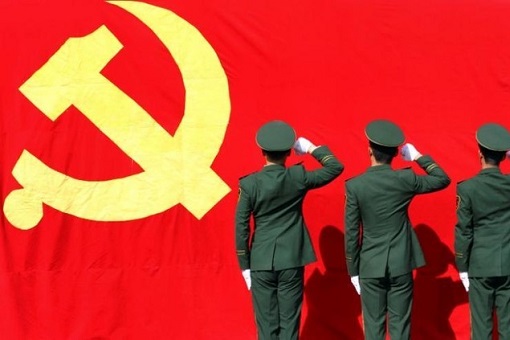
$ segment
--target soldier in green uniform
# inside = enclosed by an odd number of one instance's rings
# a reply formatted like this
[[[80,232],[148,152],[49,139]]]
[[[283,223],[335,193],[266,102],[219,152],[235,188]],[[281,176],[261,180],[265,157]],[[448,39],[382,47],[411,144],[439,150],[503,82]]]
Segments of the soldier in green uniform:
[[[426,175],[417,175],[411,169],[393,170],[390,164],[404,141],[404,134],[398,126],[388,120],[376,120],[367,125],[365,133],[369,141],[368,149],[371,162],[371,166],[363,174],[346,181],[345,230],[345,246],[347,265],[352,284],[361,297],[365,339],[385,339],[387,317],[389,321],[389,332],[392,340],[410,338],[410,322],[413,288],[412,270],[425,264],[422,251],[408,214],[408,207],[415,195],[437,191],[449,185],[450,180],[444,171],[428,156],[422,156],[411,143],[402,146],[402,155],[405,160],[416,161],[421,168],[425,170]]]
[[[457,184],[457,223],[455,227],[455,248],[456,264],[460,274],[461,281],[468,292],[471,316],[472,339],[479,340],[492,339],[493,327],[493,312],[496,311],[498,322],[499,339],[510,339],[510,176],[500,173],[500,162],[505,159],[506,152],[510,149],[510,134],[502,125],[490,123],[482,126],[477,130],[476,139],[478,143],[481,171],[475,176]]]
[[[326,185],[342,173],[343,166],[326,146],[316,146],[303,137],[296,140],[296,135],[292,127],[281,121],[272,121],[263,125],[257,132],[256,139],[266,163],[261,170],[240,179],[235,223],[237,256],[247,287],[251,289],[259,340],[279,339],[284,340],[298,339],[304,280],[304,266],[316,260],[316,258],[302,212],[303,201],[308,190]],[[323,167],[309,172],[301,165],[286,167],[285,162],[293,147],[297,154],[310,153]],[[250,232],[250,221],[253,217],[253,227]]]

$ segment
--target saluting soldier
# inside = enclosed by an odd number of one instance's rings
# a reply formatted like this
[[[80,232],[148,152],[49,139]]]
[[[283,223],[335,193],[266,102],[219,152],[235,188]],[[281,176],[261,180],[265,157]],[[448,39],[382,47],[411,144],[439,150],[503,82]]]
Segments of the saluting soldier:
[[[298,339],[303,294],[304,266],[316,260],[316,258],[302,212],[303,201],[308,190],[326,185],[342,173],[343,166],[326,146],[316,146],[304,138],[297,138],[294,129],[284,121],[272,121],[263,125],[257,132],[256,141],[265,160],[265,165],[261,170],[240,179],[235,223],[237,256],[247,287],[251,289],[259,340],[279,339],[283,340]],[[286,167],[285,163],[293,147],[297,154],[310,153],[323,166],[313,171],[308,171],[301,165]],[[250,232],[250,221],[253,217],[253,228]]]
[[[472,339],[479,340],[492,339],[493,327],[493,312],[496,311],[498,322],[499,339],[510,339],[510,176],[501,173],[500,162],[504,160],[507,152],[510,148],[510,135],[507,129],[498,124],[490,123],[481,126],[476,132],[481,170],[476,176],[457,184],[457,223],[455,227],[455,257],[461,280],[468,294],[471,314]]]
[[[391,162],[398,153],[398,147],[404,143],[404,134],[396,124],[387,120],[375,120],[367,125],[365,133],[369,141],[368,153],[370,157],[371,165],[365,172],[358,176],[346,181],[345,230],[345,246],[347,265],[352,284],[361,297],[365,339],[385,339],[387,316],[389,321],[389,332],[392,340],[410,338],[410,320],[413,291],[413,269],[424,265],[425,261],[420,245],[408,215],[408,207],[415,195],[436,191],[447,187],[451,181],[447,175],[431,157],[421,155],[412,144],[407,144],[402,147],[402,157],[408,161],[416,161],[427,175],[417,175],[412,169],[392,170]]]

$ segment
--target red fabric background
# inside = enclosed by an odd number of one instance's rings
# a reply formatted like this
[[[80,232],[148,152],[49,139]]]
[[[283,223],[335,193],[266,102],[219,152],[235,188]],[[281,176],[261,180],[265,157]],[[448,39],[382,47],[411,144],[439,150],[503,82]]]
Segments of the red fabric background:
[[[293,1],[153,0],[148,3],[171,10],[195,26],[214,48],[228,77],[232,112],[224,142],[212,167],[232,191],[199,221],[181,205],[147,218],[126,222],[95,222],[66,215],[45,205],[43,221],[27,232],[12,227],[2,213],[0,221],[0,335],[6,339],[256,339],[250,296],[242,280],[235,255],[233,222],[238,177],[261,168],[263,161],[253,139],[257,128],[270,119],[282,119],[293,125],[298,133],[318,144],[328,144],[345,165],[345,172],[329,186],[310,193],[303,207],[319,260],[306,268],[306,287],[301,339],[361,339],[360,302],[349,282],[344,261],[343,226],[344,180],[361,172],[369,165],[363,127],[374,118],[389,118],[402,126],[408,141],[443,165],[453,182],[445,191],[415,198],[410,212],[429,265],[416,272],[413,339],[469,339],[468,299],[458,279],[452,250],[455,219],[455,182],[474,175],[479,169],[474,132],[484,122],[510,123],[510,2],[485,0],[379,1],[326,0],[318,2]],[[100,0],[77,1],[5,0],[0,2],[0,188],[2,204],[8,194],[20,186],[10,173],[24,148],[59,171],[84,180],[103,180],[135,174],[131,159],[74,108],[53,123],[20,93],[19,88],[69,37],[87,35],[104,23],[125,46],[102,73],[139,103],[171,134],[178,127],[184,107],[184,90],[178,69],[155,35],[136,18],[117,7]],[[317,166],[310,158],[303,158],[307,169]],[[398,158],[394,167],[410,166]],[[289,164],[302,160],[292,156]],[[179,176],[167,168],[168,176]]]

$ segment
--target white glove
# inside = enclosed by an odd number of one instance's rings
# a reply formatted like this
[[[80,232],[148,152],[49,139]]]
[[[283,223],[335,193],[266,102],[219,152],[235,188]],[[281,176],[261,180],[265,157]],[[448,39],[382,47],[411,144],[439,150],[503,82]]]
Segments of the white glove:
[[[360,289],[359,276],[352,276],[351,278],[351,282],[353,285],[355,289],[359,296],[360,294]]]
[[[469,290],[469,282],[468,273],[466,272],[461,272],[460,271],[459,276],[464,287],[467,293]]]
[[[250,290],[251,288],[251,271],[250,269],[246,269],[242,271],[242,275],[244,279],[247,286],[247,289]]]
[[[422,156],[412,144],[408,143],[407,143],[402,147],[401,152],[402,158],[407,161],[414,161],[418,158]]]
[[[315,147],[313,143],[311,143],[308,139],[301,137],[299,137],[295,142],[293,148],[294,146],[294,151],[295,151],[297,155],[302,155],[307,153],[310,149],[310,148]]]

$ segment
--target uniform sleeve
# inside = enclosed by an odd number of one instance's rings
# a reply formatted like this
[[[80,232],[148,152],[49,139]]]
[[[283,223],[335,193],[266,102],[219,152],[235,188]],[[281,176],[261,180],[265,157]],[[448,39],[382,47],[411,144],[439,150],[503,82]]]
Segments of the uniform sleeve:
[[[473,218],[471,201],[465,189],[461,186],[457,185],[457,198],[456,206],[457,222],[455,228],[455,240],[454,244],[455,252],[455,260],[459,272],[467,272],[468,268],[470,252],[473,240]]]
[[[417,162],[422,169],[428,174],[426,175],[415,176],[414,191],[417,193],[426,193],[440,190],[447,187],[450,183],[450,179],[441,167],[436,163],[433,160],[430,156],[423,156],[418,158]]]
[[[238,200],[236,210],[235,222],[236,240],[236,248],[237,256],[240,267],[242,270],[250,268],[250,250],[249,246],[250,236],[250,219],[252,211],[252,206],[250,197],[247,191],[240,182],[239,187]]]
[[[305,176],[305,182],[307,187],[311,189],[320,187],[326,185],[340,175],[344,171],[344,166],[340,162],[326,146],[321,146],[313,151],[312,156],[318,161],[319,161],[322,167],[316,170],[310,171],[306,171]]]
[[[361,248],[360,240],[361,220],[359,206],[357,199],[352,189],[346,184],[345,219],[345,253],[348,272],[350,276],[354,276],[359,275],[359,266],[360,246]]]

